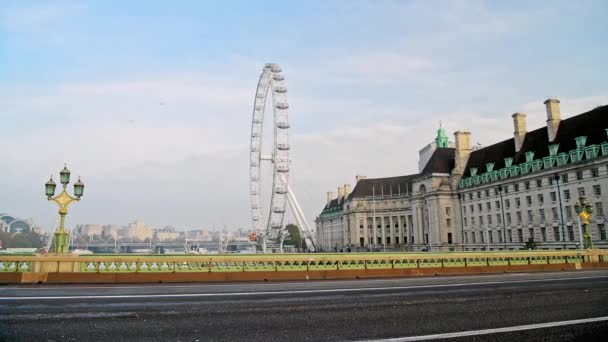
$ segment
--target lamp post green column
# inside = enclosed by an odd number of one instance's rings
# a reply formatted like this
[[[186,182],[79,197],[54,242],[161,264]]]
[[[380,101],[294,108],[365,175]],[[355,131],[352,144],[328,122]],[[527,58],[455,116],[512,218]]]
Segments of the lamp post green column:
[[[63,186],[63,191],[57,196],[53,197],[55,193],[56,185],[51,176],[50,180],[45,185],[45,193],[48,200],[56,202],[59,208],[60,220],[60,224],[59,231],[54,233],[53,250],[56,253],[65,253],[69,252],[69,235],[65,230],[65,217],[68,212],[68,208],[71,203],[75,201],[79,201],[84,192],[84,185],[80,179],[74,184],[74,198],[67,193],[67,185],[69,184],[70,176],[70,172],[65,165],[64,168],[60,173],[60,181]]]
[[[589,231],[589,218],[593,212],[593,208],[590,202],[586,198],[585,196],[580,196],[579,200],[575,204],[575,210],[579,217],[580,218],[584,233],[583,235],[584,239],[583,244],[584,248],[587,249],[593,248],[593,244],[591,235]]]

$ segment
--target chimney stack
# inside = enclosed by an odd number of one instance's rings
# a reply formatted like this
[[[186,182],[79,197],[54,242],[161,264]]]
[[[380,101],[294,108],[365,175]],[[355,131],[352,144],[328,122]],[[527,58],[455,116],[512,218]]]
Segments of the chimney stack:
[[[337,188],[338,192],[338,198],[340,202],[343,199],[344,195],[344,188],[340,186]]]
[[[333,192],[327,192],[327,205],[331,204],[330,203],[333,199]]]
[[[514,132],[515,152],[519,152],[523,145],[526,133],[527,133],[526,114],[520,113],[515,113],[512,115],[514,126]]]
[[[453,173],[462,175],[466,166],[469,157],[472,150],[471,145],[471,133],[467,131],[458,131],[454,133],[455,139],[455,165]]]
[[[360,180],[368,178],[366,176],[358,175],[356,175],[356,182],[357,184]]]
[[[345,197],[349,197],[348,196],[351,192],[351,185],[349,184],[344,184],[344,193]]]
[[[550,98],[545,101],[547,116],[547,126],[548,136],[549,142],[553,142],[555,140],[561,119],[560,110],[560,101],[555,98]]]

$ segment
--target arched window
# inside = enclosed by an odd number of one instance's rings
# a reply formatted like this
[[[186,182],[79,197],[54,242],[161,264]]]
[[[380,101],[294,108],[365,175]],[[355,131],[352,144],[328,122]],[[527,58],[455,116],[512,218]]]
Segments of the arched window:
[[[419,189],[419,193],[422,194],[426,194],[426,187],[423,183],[422,185],[420,185]]]

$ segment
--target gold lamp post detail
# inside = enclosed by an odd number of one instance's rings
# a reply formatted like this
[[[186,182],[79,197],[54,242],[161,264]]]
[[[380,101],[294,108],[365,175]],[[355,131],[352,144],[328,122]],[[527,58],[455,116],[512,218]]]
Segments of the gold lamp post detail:
[[[59,231],[54,233],[53,249],[55,253],[66,253],[69,251],[68,234],[65,230],[65,217],[67,214],[69,205],[75,201],[79,201],[84,191],[84,185],[80,179],[74,184],[74,198],[67,193],[67,185],[69,184],[70,176],[70,172],[65,165],[60,174],[60,181],[63,186],[63,191],[58,195],[54,197],[56,185],[51,176],[50,180],[45,185],[45,193],[49,201],[54,201],[59,206],[60,222]]]
[[[575,210],[578,215],[580,219],[581,224],[583,228],[584,234],[583,233],[584,240],[583,244],[585,249],[593,248],[592,238],[589,229],[589,218],[593,212],[593,208],[591,204],[585,196],[580,196],[579,200],[575,204]]]

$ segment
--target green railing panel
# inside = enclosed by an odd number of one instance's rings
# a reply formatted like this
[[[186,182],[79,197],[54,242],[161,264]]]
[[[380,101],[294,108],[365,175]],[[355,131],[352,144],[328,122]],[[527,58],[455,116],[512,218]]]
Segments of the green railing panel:
[[[510,257],[509,260],[510,264],[513,265],[525,265],[529,264],[529,261],[527,257]]]
[[[17,268],[17,266],[15,262],[11,262],[5,261],[7,262],[1,261],[0,262],[0,272],[16,272]]]
[[[584,262],[584,257],[582,256],[567,256],[566,258],[568,263],[571,263]]]
[[[98,264],[95,262],[80,262],[80,272],[96,273],[98,270]]]
[[[303,271],[307,270],[307,266],[305,262],[294,261],[292,262],[281,262],[277,263],[277,270],[280,271]]]
[[[370,269],[392,269],[393,267],[392,262],[389,260],[371,260],[367,261],[367,268]]]
[[[566,258],[565,256],[552,256],[548,257],[549,264],[563,264],[567,263]]]
[[[126,262],[81,262],[80,265],[81,272],[97,272],[97,271],[106,273],[127,272],[137,272],[139,267],[137,262],[131,261]]]
[[[174,271],[177,272],[209,272],[208,263],[196,262],[187,262],[183,261],[185,262],[179,262],[175,263],[174,267]]]
[[[308,269],[311,270],[335,270],[339,267],[336,261],[310,261],[308,265]]]
[[[33,263],[30,261],[0,261],[0,272],[33,272]]]
[[[418,265],[417,260],[407,259],[403,260],[395,260],[394,263],[394,268],[418,268]]]
[[[509,265],[509,261],[508,258],[504,257],[499,257],[495,258],[488,258],[487,260],[489,265],[492,266],[504,266]]]
[[[547,264],[548,262],[547,257],[545,256],[532,256],[534,257],[530,257],[530,264]]]
[[[466,261],[467,266],[487,266],[487,262],[486,258],[467,258]]]
[[[211,262],[206,264],[210,272],[240,272],[244,270],[244,266],[242,262]]]
[[[465,266],[465,259],[463,258],[450,258],[446,259],[443,259],[443,266],[446,267],[461,267]]]
[[[365,269],[365,261],[359,260],[343,260],[345,261],[340,261],[338,265],[338,269],[348,270],[355,269]]]
[[[276,266],[275,262],[270,261],[272,262],[251,262],[245,263],[245,271],[274,271],[276,270]]]
[[[139,263],[138,270],[140,272],[173,272],[174,263],[169,262],[157,261],[145,261]],[[101,262],[99,268],[103,273]]]
[[[442,263],[441,259],[423,259],[419,261],[419,266],[420,268],[435,267],[442,267]]]

